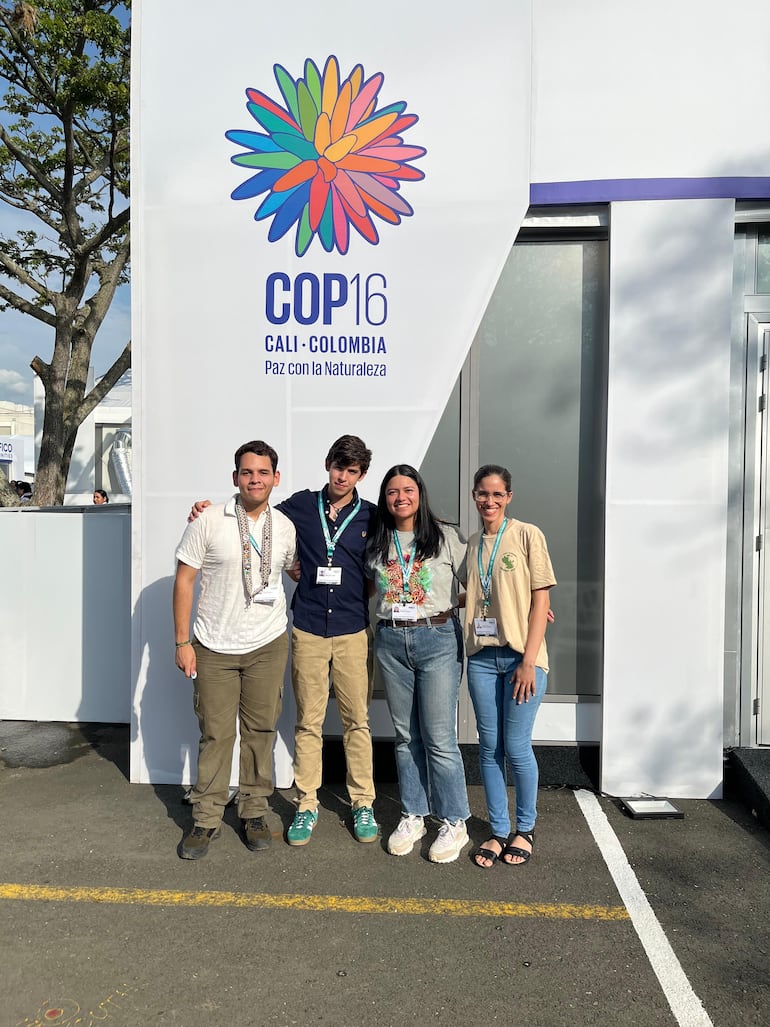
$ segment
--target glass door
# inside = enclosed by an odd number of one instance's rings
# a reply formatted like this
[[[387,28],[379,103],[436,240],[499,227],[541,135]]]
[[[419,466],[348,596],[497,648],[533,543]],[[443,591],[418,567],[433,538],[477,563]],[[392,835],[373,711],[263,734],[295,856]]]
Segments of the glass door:
[[[754,509],[749,523],[752,529],[745,540],[754,566],[753,578],[755,582],[751,639],[752,675],[751,715],[755,723],[755,742],[760,745],[770,745],[770,558],[770,438],[768,427],[768,361],[770,357],[770,315],[750,314],[748,318],[749,372],[756,382],[756,390],[747,389],[748,405],[756,411],[754,446],[755,453],[754,466],[758,486],[754,491]],[[747,425],[752,423],[747,417]]]
[[[511,516],[537,524],[545,532],[559,585],[552,596],[557,621],[547,629],[551,670],[546,700],[554,709],[546,736],[561,739],[574,730],[582,741],[594,741],[601,690],[603,649],[603,558],[607,345],[608,249],[606,234],[531,230],[521,233],[504,266],[442,420],[421,467],[435,511],[469,535],[479,529],[478,518],[470,496],[473,473],[483,463],[499,463],[512,470],[514,495]],[[459,707],[460,741],[476,742],[475,725],[466,688],[462,688]]]

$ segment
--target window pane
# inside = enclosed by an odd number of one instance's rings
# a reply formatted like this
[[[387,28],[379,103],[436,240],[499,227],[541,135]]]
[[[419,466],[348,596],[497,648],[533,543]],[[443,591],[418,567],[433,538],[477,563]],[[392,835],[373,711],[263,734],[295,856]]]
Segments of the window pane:
[[[757,256],[757,293],[770,293],[770,231],[758,231]]]
[[[547,632],[550,661],[549,692],[560,694],[599,694],[601,681],[605,407],[607,242],[601,241],[518,242],[509,257],[476,339],[480,352],[480,463],[499,463],[512,470],[514,498],[508,513],[521,520],[536,523],[545,533],[559,586],[550,595],[557,621]]]
[[[130,494],[130,426],[126,424],[97,424],[95,430],[95,461],[94,488],[102,488],[111,496],[118,494]],[[129,446],[128,450],[124,449],[119,453],[114,448],[118,436],[122,441],[122,447]],[[126,466],[121,465],[121,459]]]
[[[460,383],[459,378],[451,394],[443,415],[431,442],[420,469],[428,491],[431,507],[437,517],[458,525],[460,518],[459,495],[460,409]]]

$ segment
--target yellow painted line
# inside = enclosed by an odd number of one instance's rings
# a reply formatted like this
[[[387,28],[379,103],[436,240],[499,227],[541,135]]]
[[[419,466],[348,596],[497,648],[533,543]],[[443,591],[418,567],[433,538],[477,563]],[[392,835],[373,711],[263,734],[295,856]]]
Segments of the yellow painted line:
[[[288,894],[242,893],[219,891],[183,891],[112,888],[57,887],[0,883],[0,899],[35,901],[84,902],[151,906],[256,908],[286,910],[327,911],[344,913],[393,914],[469,917],[518,917],[573,920],[628,921],[630,916],[624,906],[517,903],[444,899],[386,898]]]

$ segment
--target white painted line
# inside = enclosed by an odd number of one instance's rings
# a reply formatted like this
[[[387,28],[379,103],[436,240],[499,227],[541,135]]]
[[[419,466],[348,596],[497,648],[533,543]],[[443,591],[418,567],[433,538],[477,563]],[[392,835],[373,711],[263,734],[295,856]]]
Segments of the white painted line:
[[[680,1027],[713,1027],[713,1023],[693,989],[629,863],[622,847],[595,795],[585,790],[576,790],[575,796],[611,875],[672,1011]]]

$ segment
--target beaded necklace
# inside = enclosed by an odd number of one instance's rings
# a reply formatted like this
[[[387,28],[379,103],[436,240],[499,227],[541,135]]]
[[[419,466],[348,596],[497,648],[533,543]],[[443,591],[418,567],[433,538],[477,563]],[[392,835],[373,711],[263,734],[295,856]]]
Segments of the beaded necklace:
[[[261,548],[257,547],[250,530],[249,520],[239,495],[236,500],[236,514],[241,544],[244,587],[247,609],[251,604],[255,596],[264,590],[269,582],[272,558],[272,518],[270,506],[266,507],[262,533],[262,543]],[[261,582],[258,588],[253,588],[251,552],[252,544],[260,556],[260,574]]]

